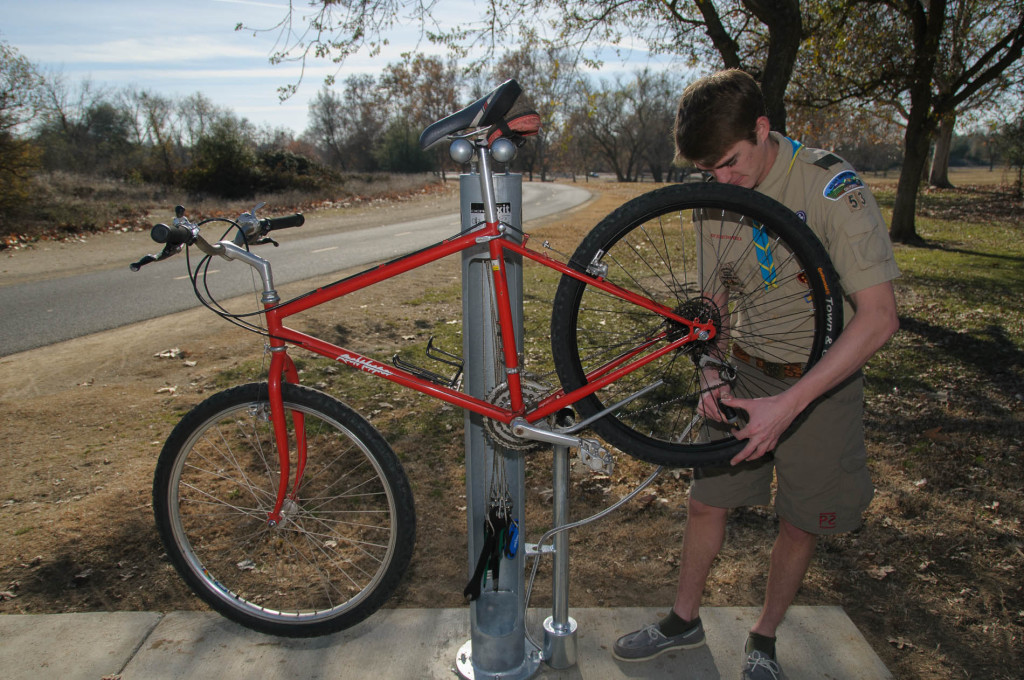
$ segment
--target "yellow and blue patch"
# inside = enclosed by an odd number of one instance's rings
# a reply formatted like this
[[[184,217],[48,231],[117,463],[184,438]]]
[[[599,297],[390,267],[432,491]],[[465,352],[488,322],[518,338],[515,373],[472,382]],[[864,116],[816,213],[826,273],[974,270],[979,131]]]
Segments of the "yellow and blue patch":
[[[824,197],[829,200],[835,201],[851,190],[865,186],[863,182],[854,171],[846,170],[833,177],[825,187],[823,191]]]

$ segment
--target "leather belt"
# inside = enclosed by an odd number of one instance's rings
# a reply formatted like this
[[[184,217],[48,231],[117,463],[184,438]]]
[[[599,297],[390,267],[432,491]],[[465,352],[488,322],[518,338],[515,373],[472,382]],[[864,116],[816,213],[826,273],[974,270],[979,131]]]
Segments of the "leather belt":
[[[787,378],[796,379],[800,378],[803,374],[803,368],[801,364],[769,362],[759,358],[753,357],[743,350],[739,345],[734,343],[732,347],[732,352],[733,356],[750,365],[754,366],[768,376],[775,379],[783,379]]]

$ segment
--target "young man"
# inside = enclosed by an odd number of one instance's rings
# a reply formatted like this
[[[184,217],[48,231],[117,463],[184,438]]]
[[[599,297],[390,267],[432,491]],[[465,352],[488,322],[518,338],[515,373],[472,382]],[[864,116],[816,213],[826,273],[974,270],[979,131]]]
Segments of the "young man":
[[[677,153],[721,182],[755,189],[783,203],[807,223],[828,251],[846,295],[846,326],[837,341],[814,367],[799,377],[761,376],[775,381],[774,395],[758,399],[736,398],[726,386],[705,395],[701,408],[709,420],[724,420],[717,403],[743,411],[749,420],[734,436],[747,442],[728,467],[696,471],[691,488],[676,597],[671,613],[660,622],[620,638],[613,647],[616,658],[631,661],[647,660],[669,650],[693,648],[705,643],[698,611],[708,572],[723,543],[729,508],[770,503],[772,476],[777,476],[775,507],[780,527],[771,555],[763,607],[746,641],[743,678],[776,680],[780,672],[775,653],[775,632],[799,588],[815,549],[817,535],[855,530],[873,495],[864,446],[861,367],[899,328],[892,282],[899,275],[883,218],[873,197],[849,164],[829,152],[808,148],[771,130],[761,92],[755,80],[740,70],[726,70],[697,81],[685,89],[678,107],[675,133]],[[756,366],[744,366],[738,353],[733,354],[739,369],[758,371]]]

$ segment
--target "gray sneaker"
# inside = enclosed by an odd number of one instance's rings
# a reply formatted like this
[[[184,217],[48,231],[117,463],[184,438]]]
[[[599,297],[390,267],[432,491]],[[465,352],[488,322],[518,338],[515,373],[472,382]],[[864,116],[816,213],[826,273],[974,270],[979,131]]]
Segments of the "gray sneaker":
[[[741,676],[742,680],[778,680],[781,676],[781,670],[779,664],[769,656],[759,650],[754,650],[748,653],[743,671]]]
[[[705,635],[701,621],[698,619],[690,629],[678,635],[672,636],[667,636],[662,633],[656,623],[618,638],[613,647],[613,654],[615,658],[624,661],[643,661],[652,659],[667,651],[695,648],[705,644]]]

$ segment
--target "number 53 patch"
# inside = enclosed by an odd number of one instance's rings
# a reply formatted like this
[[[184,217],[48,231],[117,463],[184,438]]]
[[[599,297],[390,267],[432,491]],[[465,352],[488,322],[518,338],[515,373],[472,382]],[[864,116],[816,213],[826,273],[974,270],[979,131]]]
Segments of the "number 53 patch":
[[[863,191],[858,189],[849,192],[845,195],[845,199],[848,203],[851,211],[856,211],[861,209],[867,204],[867,200],[864,195]]]

